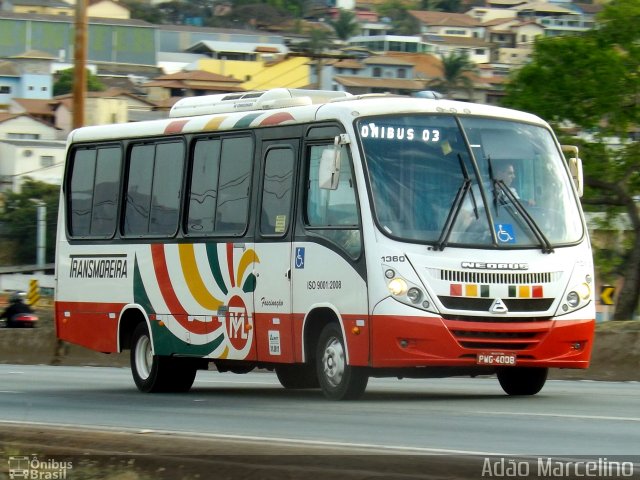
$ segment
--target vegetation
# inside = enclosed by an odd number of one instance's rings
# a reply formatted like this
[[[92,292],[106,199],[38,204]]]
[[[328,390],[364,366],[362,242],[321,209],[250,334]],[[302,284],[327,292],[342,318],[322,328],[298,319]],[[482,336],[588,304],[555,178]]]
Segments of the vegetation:
[[[429,86],[445,96],[454,90],[462,88],[468,90],[470,99],[473,99],[473,82],[470,76],[476,69],[475,65],[468,57],[467,53],[457,53],[453,51],[446,55],[441,55],[441,63],[442,75],[430,83]]]
[[[357,34],[360,28],[356,20],[356,15],[352,12],[347,10],[341,9],[338,18],[334,21],[329,22],[339,39],[345,41]]]
[[[306,0],[232,0],[230,11],[224,14],[216,15],[216,3],[212,0],[173,0],[160,3],[156,5],[141,4],[138,0],[123,0],[131,12],[131,17],[157,24],[187,24],[199,26],[231,28],[250,28],[262,24],[277,24],[289,19],[305,17],[310,3]]]
[[[391,23],[393,30],[392,34],[403,35],[414,35],[420,33],[420,23],[414,16],[410,14],[409,10],[416,9],[417,5],[409,4],[402,0],[388,0],[378,7],[377,12],[380,17],[388,19]]]
[[[61,70],[58,75],[57,79],[54,83],[53,88],[53,95],[55,96],[68,94],[72,92],[75,74],[74,68],[68,68],[70,69]],[[87,91],[103,91],[107,88],[98,79],[98,78],[87,69]]]
[[[11,252],[11,255],[2,258],[3,263],[10,265],[35,265],[37,258],[37,204],[39,200],[46,204],[46,246],[45,263],[54,263],[55,241],[60,187],[30,179],[26,179],[22,186],[20,193],[8,192],[4,193],[4,210],[0,215],[0,220],[3,224],[2,237],[3,250]]]
[[[588,140],[573,139],[583,148],[586,189],[583,201],[587,206],[595,206],[600,211],[605,210],[610,216],[624,214],[629,218],[633,231],[629,246],[618,245],[622,250],[620,255],[613,247],[595,257],[602,262],[598,270],[606,275],[620,274],[623,282],[614,313],[614,320],[632,319],[640,297],[640,217],[636,200],[640,195],[640,145],[636,142],[627,141],[629,128],[640,124],[640,31],[637,27],[640,17],[640,3],[635,0],[616,0],[606,6],[598,19],[598,28],[578,36],[547,38],[537,41],[532,62],[520,70],[507,87],[507,105],[537,113],[559,125],[568,123],[592,134]],[[614,148],[605,147],[613,139],[619,140]],[[604,282],[613,281],[612,277],[604,277]]]

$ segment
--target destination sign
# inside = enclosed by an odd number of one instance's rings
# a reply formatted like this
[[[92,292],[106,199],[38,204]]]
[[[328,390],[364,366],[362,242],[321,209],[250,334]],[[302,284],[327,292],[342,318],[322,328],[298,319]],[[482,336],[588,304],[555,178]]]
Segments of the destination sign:
[[[360,126],[360,134],[362,138],[375,139],[381,139],[405,141],[418,141],[436,143],[441,141],[441,131],[436,128],[420,128],[380,125],[374,122],[370,122]]]

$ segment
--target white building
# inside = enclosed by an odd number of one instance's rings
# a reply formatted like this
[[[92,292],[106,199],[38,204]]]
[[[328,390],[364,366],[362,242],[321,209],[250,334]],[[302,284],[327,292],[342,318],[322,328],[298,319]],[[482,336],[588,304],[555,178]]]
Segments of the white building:
[[[65,141],[57,140],[57,129],[26,115],[16,114],[0,114],[0,192],[9,190],[19,192],[22,184],[27,177],[36,180],[57,185],[61,184],[65,160]]]

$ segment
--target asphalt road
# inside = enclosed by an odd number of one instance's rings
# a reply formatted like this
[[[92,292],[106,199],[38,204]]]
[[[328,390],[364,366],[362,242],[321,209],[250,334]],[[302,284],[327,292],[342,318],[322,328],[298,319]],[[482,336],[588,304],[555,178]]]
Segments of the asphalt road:
[[[274,374],[264,372],[241,375],[199,372],[193,390],[187,394],[142,394],[136,390],[127,368],[26,365],[0,365],[0,480],[16,475],[16,462],[28,465],[29,457],[40,470],[25,478],[49,478],[126,480],[287,479],[473,479],[515,477],[524,479],[565,478],[583,479],[592,467],[598,478],[640,478],[640,382],[549,381],[541,393],[531,398],[506,397],[495,378],[416,380],[372,379],[363,399],[353,402],[334,402],[324,399],[319,391],[287,391],[280,386]],[[61,472],[58,467],[66,462],[75,469]]]
[[[374,448],[386,451],[419,454],[535,455],[580,455],[607,456],[640,454],[640,382],[549,381],[541,393],[532,397],[507,397],[494,378],[418,380],[372,379],[364,398],[354,402],[332,402],[323,398],[319,391],[289,391],[282,388],[272,373],[253,373],[242,375],[199,372],[193,390],[187,394],[142,394],[136,390],[128,369],[100,367],[66,367],[15,365],[0,365],[0,421],[80,426],[95,428],[122,428],[151,431],[193,433],[212,438],[263,439],[270,443],[278,442],[349,448]]]

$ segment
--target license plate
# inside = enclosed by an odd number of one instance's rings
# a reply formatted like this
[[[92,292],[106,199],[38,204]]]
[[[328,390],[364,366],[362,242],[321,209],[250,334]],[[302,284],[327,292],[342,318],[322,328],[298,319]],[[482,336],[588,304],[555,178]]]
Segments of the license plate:
[[[482,365],[511,366],[516,365],[516,355],[512,354],[500,353],[493,352],[489,353],[481,353],[477,354],[477,364]]]

